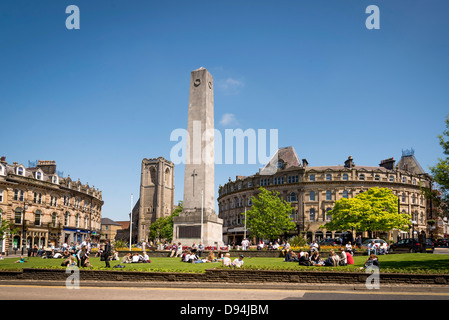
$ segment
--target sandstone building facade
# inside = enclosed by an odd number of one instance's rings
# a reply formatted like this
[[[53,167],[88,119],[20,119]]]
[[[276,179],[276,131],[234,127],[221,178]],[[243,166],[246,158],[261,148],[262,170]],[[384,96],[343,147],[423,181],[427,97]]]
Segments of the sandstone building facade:
[[[58,247],[65,243],[73,243],[80,242],[87,238],[98,240],[100,236],[101,214],[102,207],[104,203],[102,199],[102,191],[81,182],[59,176],[54,161],[38,161],[35,167],[26,167],[19,163],[8,164],[4,156],[0,160],[0,219],[5,219],[11,222],[13,228],[19,231],[15,234],[10,234],[0,240],[0,252],[8,253],[25,250],[36,246],[40,248],[52,245]]]
[[[373,187],[383,187],[391,189],[398,197],[399,211],[410,214],[411,228],[415,233],[426,229],[426,223],[428,212],[428,204],[421,191],[420,186],[429,186],[431,179],[429,175],[425,173],[414,156],[414,151],[403,151],[402,157],[396,165],[393,158],[382,160],[378,166],[357,166],[351,156],[342,165],[334,166],[310,166],[305,158],[300,161],[293,147],[280,148],[277,154],[277,169],[274,174],[266,175],[259,173],[247,177],[237,176],[235,181],[231,181],[220,187],[218,200],[219,216],[224,221],[223,232],[226,244],[232,241],[239,243],[243,238],[244,232],[244,217],[241,213],[250,208],[252,196],[257,196],[259,187],[279,192],[282,199],[291,203],[294,209],[291,214],[291,218],[297,224],[297,230],[290,235],[302,233],[310,240],[336,237],[346,230],[334,232],[318,228],[331,218],[326,213],[332,209],[335,202],[342,198],[350,198]],[[397,230],[385,236],[396,239],[402,234]]]
[[[148,241],[148,236],[151,224],[155,222],[158,218],[169,216],[174,210],[174,192],[175,188],[174,177],[174,163],[162,157],[149,159],[143,158],[141,166],[140,196],[133,209],[132,215],[133,221],[132,235],[133,239],[132,242],[136,243],[142,240]]]

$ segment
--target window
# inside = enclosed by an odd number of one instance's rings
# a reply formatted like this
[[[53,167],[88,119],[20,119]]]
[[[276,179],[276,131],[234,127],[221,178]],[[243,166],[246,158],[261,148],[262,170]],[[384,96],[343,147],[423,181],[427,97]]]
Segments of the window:
[[[53,196],[51,196],[51,200],[50,205],[56,207],[57,205],[58,198]]]
[[[69,225],[69,217],[70,215],[68,211],[67,211],[64,216],[64,225],[67,226]]]
[[[40,171],[36,171],[35,176],[36,179],[41,180],[42,180],[42,176],[43,177],[41,172]]]
[[[42,204],[42,194],[40,193],[34,192],[34,203],[38,204]]]
[[[314,191],[310,191],[309,197],[309,201],[315,201],[315,192]]]
[[[309,212],[309,220],[311,221],[315,221],[315,209],[313,208],[311,208]]]
[[[57,184],[59,184],[59,177],[57,175],[53,175],[55,176],[52,176],[52,183]]]
[[[375,181],[380,181],[380,176],[376,174],[374,178]]]
[[[404,192],[402,195],[402,197],[401,202],[405,203],[406,201],[406,196]]]
[[[313,174],[311,175],[309,175],[309,181],[315,181],[315,175]]]
[[[299,179],[298,180],[298,175],[294,176],[288,176],[288,183],[297,183]]]
[[[326,174],[326,179],[327,181],[331,181],[332,179],[332,175],[330,174]]]
[[[84,221],[84,227],[87,228],[88,228],[88,218],[89,217],[85,216]]]
[[[359,176],[359,180],[364,181],[365,179],[365,175],[364,174],[360,174]]]
[[[3,190],[0,190],[0,203],[3,202]]]
[[[342,197],[348,199],[348,192],[349,191],[345,190],[344,189]]]
[[[416,197],[414,193],[412,196],[412,204],[415,204],[416,202]]]
[[[5,175],[5,169],[3,165],[1,163],[0,165],[0,175]]]
[[[57,214],[58,213],[54,212],[52,214],[52,223],[54,227],[57,225]]]
[[[41,224],[41,216],[42,214],[40,210],[36,210],[35,215],[35,226],[40,226]]]
[[[76,227],[79,228],[80,226],[80,214],[77,214],[76,217]]]
[[[332,200],[332,194],[330,190],[326,191],[326,200]]]
[[[348,179],[348,174],[343,174],[342,179],[345,181],[349,180]]]
[[[64,196],[64,198],[63,202],[64,206],[69,206],[70,204],[70,196]]]
[[[274,178],[273,179],[273,184],[276,185],[280,184],[284,184],[284,177],[276,177]]]
[[[392,182],[394,182],[395,181],[394,176],[390,175],[389,177],[389,181]]]
[[[24,201],[24,191],[22,190],[15,189],[14,192],[14,200],[17,201]]]
[[[415,179],[413,179],[412,184],[415,185],[417,184],[417,180]]]
[[[16,174],[19,175],[23,176],[25,175],[25,171],[23,167],[17,167],[17,169]]]
[[[407,181],[406,177],[403,177],[402,179],[402,183],[406,183]]]
[[[330,221],[331,219],[331,214],[330,216],[329,211],[331,211],[331,208],[326,208],[325,219],[326,221]]]
[[[23,209],[19,207],[15,209],[15,224],[21,224],[22,222],[22,215]]]
[[[291,192],[293,193],[290,193],[288,201],[290,202],[297,201],[297,197],[295,193],[296,192]]]

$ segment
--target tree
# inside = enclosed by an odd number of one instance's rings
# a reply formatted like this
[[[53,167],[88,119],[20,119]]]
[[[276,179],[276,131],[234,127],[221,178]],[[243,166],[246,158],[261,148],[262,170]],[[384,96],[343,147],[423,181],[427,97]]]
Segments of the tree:
[[[3,219],[0,218],[0,239],[3,239],[5,235],[12,234],[16,234],[18,231],[17,227],[16,229],[11,228],[13,227],[13,226],[9,220]],[[1,214],[1,209],[0,212]]]
[[[271,192],[261,187],[259,188],[260,192],[257,196],[257,198],[253,196],[251,199],[253,204],[250,210],[246,211],[246,223],[247,227],[252,234],[258,238],[274,240],[285,232],[292,230],[296,228],[296,224],[291,220],[290,215],[293,209],[289,203],[279,198],[279,192]]]
[[[389,188],[372,188],[365,192],[358,194],[356,197],[348,199],[344,198],[336,201],[333,209],[327,213],[332,216],[332,220],[321,227],[331,231],[342,230],[348,230],[353,229],[359,231],[365,231],[369,233],[369,237],[372,237],[372,231],[379,231],[387,232],[393,229],[409,230],[410,218],[409,214],[398,213],[398,199]]]
[[[153,240],[158,239],[164,239],[171,242],[173,238],[173,217],[178,216],[182,210],[183,205],[181,200],[171,215],[166,217],[162,217],[158,219],[152,224],[151,223],[150,229],[149,238]]]
[[[425,189],[424,192],[425,196],[432,201],[434,212],[439,216],[448,216],[449,198],[449,114],[446,119],[446,130],[440,135],[438,135],[439,142],[443,149],[443,153],[447,156],[444,158],[439,158],[437,164],[428,168],[431,170],[433,180],[438,184],[437,190],[433,190]]]

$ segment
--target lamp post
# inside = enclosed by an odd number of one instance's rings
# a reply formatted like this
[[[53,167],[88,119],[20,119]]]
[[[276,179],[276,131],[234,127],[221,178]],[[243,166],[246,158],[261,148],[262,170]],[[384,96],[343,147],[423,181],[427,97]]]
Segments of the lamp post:
[[[132,209],[133,199],[133,194],[131,194],[131,201],[130,218],[130,225],[129,230],[130,234],[129,243],[129,250],[131,251],[132,235],[132,213],[133,207]]]
[[[25,227],[25,216],[27,208],[28,208],[25,202],[25,198],[24,200],[24,204],[22,214],[22,241],[21,254],[23,257],[24,251],[24,247],[26,244]]]
[[[245,205],[245,209],[244,216],[245,214],[244,227],[244,240],[246,240],[247,224],[247,214],[246,216],[247,210]]]
[[[200,235],[201,239],[201,244],[203,244],[203,223],[204,207],[204,193],[202,189],[201,194],[201,237]]]

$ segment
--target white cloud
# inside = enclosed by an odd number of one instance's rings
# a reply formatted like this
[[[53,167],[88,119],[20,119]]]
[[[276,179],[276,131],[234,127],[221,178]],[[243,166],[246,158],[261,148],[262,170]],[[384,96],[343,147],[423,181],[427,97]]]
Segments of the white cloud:
[[[234,114],[230,113],[225,113],[222,117],[219,123],[223,126],[228,126],[237,125],[238,123],[238,122]]]
[[[220,90],[224,92],[226,94],[238,94],[240,88],[244,87],[244,83],[243,82],[229,77],[230,78],[228,78],[224,80],[219,80],[216,84]]]

